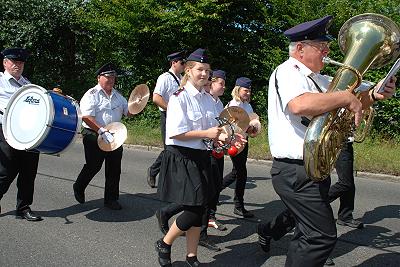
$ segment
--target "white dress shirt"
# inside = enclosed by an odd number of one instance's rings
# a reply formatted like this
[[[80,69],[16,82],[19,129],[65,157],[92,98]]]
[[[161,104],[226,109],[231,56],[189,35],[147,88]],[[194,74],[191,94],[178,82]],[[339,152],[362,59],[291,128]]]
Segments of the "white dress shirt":
[[[252,113],[254,112],[252,107],[250,103],[247,102],[237,101],[233,99],[234,100],[232,100],[228,103],[228,107],[231,106],[237,106],[244,109],[248,114]]]
[[[178,88],[180,84],[181,79],[181,75],[175,75],[172,69],[169,69],[169,72],[166,72],[160,75],[157,80],[155,88],[153,93],[160,95],[164,100],[167,104],[169,101],[170,97]],[[160,112],[161,111],[165,111],[165,110],[159,107]],[[176,81],[178,79],[179,83]]]
[[[291,113],[288,108],[288,103],[296,97],[308,92],[315,93],[320,92],[312,80],[307,76],[311,75],[315,81],[319,84],[322,91],[324,91],[329,83],[328,79],[319,73],[314,73],[303,64],[291,57],[275,69],[270,78],[268,96],[268,134],[270,150],[273,157],[280,158],[303,159],[303,146],[305,134],[307,127],[301,124],[301,117]],[[279,94],[278,96],[275,84],[275,76],[278,83],[278,88]]]
[[[0,123],[2,123],[3,117],[3,113],[10,99],[15,92],[19,90],[19,88],[23,86],[23,85],[30,84],[30,81],[25,78],[22,75],[19,80],[17,80],[10,74],[6,71],[3,73],[0,72],[0,111],[1,109],[0,116]]]
[[[119,92],[114,89],[113,88],[110,96],[97,84],[96,86],[90,89],[85,93],[80,102],[80,107],[82,116],[93,116],[98,124],[103,127],[110,123],[115,122],[120,122],[123,115],[127,115],[128,111],[128,105],[127,101]],[[91,128],[83,121],[82,125],[87,128]]]
[[[167,109],[166,130],[166,145],[175,145],[197,149],[206,150],[206,147],[201,138],[182,141],[183,140],[172,139],[172,137],[191,131],[198,130],[205,130],[211,127],[213,123],[212,122],[215,118],[216,110],[211,96],[204,90],[199,91],[188,81],[183,90],[176,93],[171,96]]]

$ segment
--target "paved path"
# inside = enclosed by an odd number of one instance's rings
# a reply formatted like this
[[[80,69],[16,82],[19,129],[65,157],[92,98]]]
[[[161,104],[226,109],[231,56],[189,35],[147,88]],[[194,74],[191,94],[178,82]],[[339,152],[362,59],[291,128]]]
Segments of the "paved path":
[[[14,183],[1,202],[2,210],[0,217],[0,266],[157,266],[156,254],[152,244],[161,237],[154,215],[155,211],[164,204],[157,199],[156,191],[148,187],[145,178],[146,169],[158,155],[158,151],[125,147],[120,187],[120,201],[124,208],[122,211],[111,211],[103,208],[103,200],[104,184],[103,171],[95,177],[86,192],[87,203],[79,204],[75,201],[72,190],[72,185],[83,164],[84,157],[82,145],[78,141],[68,152],[59,157],[42,155],[36,183],[34,204],[32,208],[45,218],[42,222],[30,222],[14,219],[14,212],[16,187]],[[375,177],[370,175],[366,178],[358,176],[356,181],[357,193],[355,217],[362,218],[366,225],[364,230],[355,230],[338,226],[339,240],[333,254],[336,266],[400,266],[400,183],[397,177]],[[269,170],[270,166],[269,162],[255,162],[248,163],[248,180],[245,198],[248,208],[256,214],[256,219],[247,220],[239,218],[233,214],[232,189],[228,188],[222,192],[221,199],[223,203],[218,209],[218,216],[228,227],[228,231],[220,232],[213,229],[209,231],[211,238],[223,248],[221,252],[215,253],[199,247],[199,259],[209,266],[283,266],[290,234],[278,242],[272,242],[271,252],[267,255],[259,249],[254,231],[258,220],[268,220],[282,210],[283,206],[272,188]],[[185,250],[185,238],[179,238],[173,247],[172,258],[174,262],[173,266],[184,266]],[[226,159],[226,172],[231,167],[230,160]],[[338,203],[334,202],[333,206],[336,212]]]

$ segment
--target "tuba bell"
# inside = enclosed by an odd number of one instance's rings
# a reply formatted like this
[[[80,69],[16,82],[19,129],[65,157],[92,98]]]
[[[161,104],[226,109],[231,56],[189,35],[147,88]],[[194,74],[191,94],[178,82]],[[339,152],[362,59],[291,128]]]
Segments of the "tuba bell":
[[[344,23],[339,32],[338,40],[341,51],[345,55],[343,64],[326,58],[324,63],[331,63],[340,66],[328,88],[328,92],[332,92],[342,90],[349,90],[351,93],[356,94],[355,90],[362,82],[362,75],[370,68],[380,68],[399,56],[400,52],[400,30],[396,24],[388,18],[382,15],[368,13],[353,17]],[[352,133],[353,128],[354,114],[345,108],[340,108],[317,116],[312,119],[305,134],[303,150],[303,156],[306,173],[313,181],[322,181],[330,175],[342,147]]]

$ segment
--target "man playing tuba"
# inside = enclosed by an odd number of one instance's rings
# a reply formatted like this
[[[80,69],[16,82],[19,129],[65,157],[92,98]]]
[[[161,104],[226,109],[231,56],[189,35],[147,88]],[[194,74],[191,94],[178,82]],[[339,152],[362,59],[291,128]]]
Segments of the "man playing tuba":
[[[261,224],[257,227],[260,243],[264,250],[268,250],[271,238],[278,239],[286,233],[291,223],[295,223],[296,229],[287,254],[286,266],[323,266],[334,247],[337,237],[333,213],[329,201],[328,194],[330,183],[330,178],[316,182],[310,179],[305,172],[303,157],[303,149],[304,139],[307,128],[307,119],[330,111],[339,108],[346,108],[355,114],[355,124],[359,124],[362,117],[362,110],[372,104],[375,99],[382,100],[391,97],[395,90],[395,79],[386,85],[384,92],[371,94],[364,93],[360,100],[353,94],[347,90],[324,93],[309,75],[323,79],[319,73],[324,66],[323,59],[329,52],[329,43],[333,38],[326,32],[333,16],[327,16],[322,18],[300,24],[284,32],[290,41],[289,50],[289,59],[275,69],[270,78],[268,97],[268,134],[271,153],[274,158],[271,170],[272,182],[275,190],[288,209],[285,216],[280,215],[268,224]],[[292,215],[295,220],[289,220]]]

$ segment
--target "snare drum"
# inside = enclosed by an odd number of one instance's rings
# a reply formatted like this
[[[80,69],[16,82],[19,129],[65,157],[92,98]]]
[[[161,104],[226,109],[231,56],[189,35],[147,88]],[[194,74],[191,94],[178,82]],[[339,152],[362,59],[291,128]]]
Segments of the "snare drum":
[[[59,154],[67,149],[67,147],[72,144],[76,137],[81,125],[81,116],[78,103],[72,98],[47,90],[31,83],[20,88],[10,99],[3,116],[3,132],[6,140],[10,146],[18,150],[28,150],[40,152],[47,154]]]

